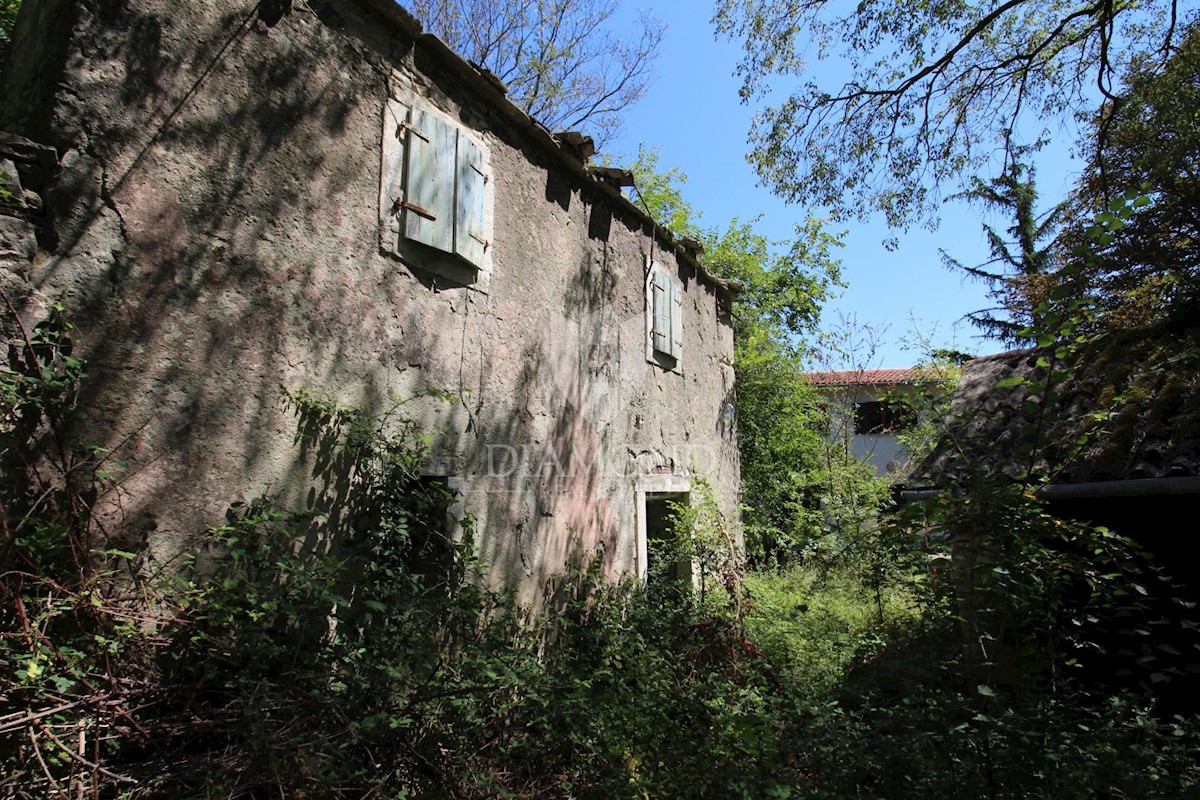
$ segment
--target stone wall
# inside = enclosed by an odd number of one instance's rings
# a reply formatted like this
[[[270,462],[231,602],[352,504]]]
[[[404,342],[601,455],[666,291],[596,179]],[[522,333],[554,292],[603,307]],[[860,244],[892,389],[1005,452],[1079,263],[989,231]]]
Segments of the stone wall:
[[[728,288],[700,272],[692,256],[542,129],[502,99],[501,93],[385,0],[326,2],[172,2],[149,0],[27,0],[3,80],[0,127],[58,149],[60,166],[32,178],[45,204],[34,254],[4,261],[3,283],[35,323],[57,301],[67,306],[89,367],[87,436],[114,450],[124,465],[119,488],[102,500],[115,529],[142,538],[165,557],[223,515],[230,502],[266,494],[294,507],[330,505],[336,489],[313,478],[314,462],[295,444],[297,421],[282,401],[285,388],[323,390],[343,402],[381,413],[398,401],[435,439],[428,472],[458,479],[465,511],[477,519],[480,551],[497,579],[518,583],[529,598],[575,547],[604,546],[609,573],[645,568],[637,537],[639,492],[689,485],[695,468],[709,477],[730,514],[735,510],[739,468],[732,420],[733,374]],[[391,253],[379,227],[385,106],[398,85],[485,144],[491,159],[492,227],[487,285],[458,286],[423,270],[419,258]],[[646,270],[653,259],[681,286],[683,354],[675,371],[647,360]]]

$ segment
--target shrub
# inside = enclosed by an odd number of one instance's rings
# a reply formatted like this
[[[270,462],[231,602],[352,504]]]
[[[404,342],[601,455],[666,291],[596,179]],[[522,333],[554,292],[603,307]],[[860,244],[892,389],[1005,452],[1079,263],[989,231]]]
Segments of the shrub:
[[[0,798],[103,797],[131,799],[190,797],[894,798],[1183,797],[1200,785],[1195,720],[1163,719],[1141,696],[1079,681],[1072,660],[1087,657],[1110,612],[1136,614],[1141,607],[1125,542],[1104,532],[1053,522],[1020,497],[975,494],[938,512],[944,528],[976,537],[969,565],[930,576],[911,520],[862,538],[827,565],[747,575],[727,524],[698,480],[695,507],[677,509],[677,542],[659,563],[697,563],[697,591],[602,580],[597,555],[584,553],[554,582],[538,615],[477,584],[469,519],[460,540],[445,535],[446,489],[418,474],[428,442],[397,407],[376,418],[305,391],[290,396],[304,447],[337,486],[337,504],[292,512],[263,499],[235,505],[181,566],[163,575],[138,553],[115,548],[89,514],[93,504],[120,476],[108,454],[71,438],[84,365],[71,356],[70,329],[58,315],[31,332],[18,324],[13,364],[0,370],[0,494],[4,571],[0,576]],[[1023,681],[1000,680],[998,644],[1024,659]]]

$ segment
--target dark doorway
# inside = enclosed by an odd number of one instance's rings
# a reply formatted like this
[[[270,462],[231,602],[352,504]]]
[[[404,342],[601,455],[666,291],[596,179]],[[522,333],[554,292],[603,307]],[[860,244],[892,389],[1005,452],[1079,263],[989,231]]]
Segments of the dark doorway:
[[[676,507],[688,505],[688,493],[646,493],[645,499],[646,538],[647,546],[647,580],[689,586],[692,580],[692,558],[685,542],[679,541],[676,525]]]

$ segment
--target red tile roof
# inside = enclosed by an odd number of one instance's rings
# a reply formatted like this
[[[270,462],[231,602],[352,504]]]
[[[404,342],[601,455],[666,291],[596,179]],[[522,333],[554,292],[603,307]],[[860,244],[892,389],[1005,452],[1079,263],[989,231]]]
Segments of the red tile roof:
[[[816,386],[855,386],[912,384],[926,382],[928,377],[923,370],[915,368],[810,372],[804,374],[805,379]]]

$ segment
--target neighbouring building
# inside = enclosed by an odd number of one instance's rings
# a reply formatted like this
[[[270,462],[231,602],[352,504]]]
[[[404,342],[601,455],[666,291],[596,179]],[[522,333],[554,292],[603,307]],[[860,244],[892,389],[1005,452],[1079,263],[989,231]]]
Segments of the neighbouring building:
[[[1191,549],[1171,521],[1187,518],[1200,495],[1200,346],[1200,329],[1163,326],[1154,329],[1114,332],[1056,358],[1053,350],[1021,349],[968,361],[951,404],[950,418],[937,446],[906,480],[899,498],[916,500],[984,478],[1013,483],[1030,481],[1050,512],[1103,525],[1135,538],[1144,546],[1163,555],[1163,564],[1177,564]]]
[[[85,436],[108,448],[123,465],[117,487],[98,502],[108,525],[166,557],[223,516],[230,502],[268,494],[288,506],[322,508],[338,501],[336,486],[313,478],[319,456],[297,446],[297,421],[284,402],[285,390],[310,389],[377,413],[396,405],[434,438],[427,474],[454,487],[478,529],[478,550],[495,581],[519,586],[527,599],[579,549],[601,548],[608,575],[646,571],[646,539],[664,534],[666,501],[687,499],[699,472],[709,479],[724,510],[736,514],[738,482],[730,304],[738,288],[704,273],[694,243],[677,239],[621,195],[627,172],[588,166],[592,142],[579,134],[550,132],[510,104],[496,78],[459,58],[391,0],[293,3],[283,0],[205,2],[25,0],[2,80],[0,119],[14,170],[42,207],[3,212],[0,282],[29,326],[62,304],[75,327],[76,354],[88,360]]]
[[[895,493],[901,503],[921,503],[948,493],[963,498],[1012,496],[1011,489],[1021,487],[1050,516],[1103,527],[1134,542],[1127,573],[1106,576],[1107,580],[1130,582],[1120,588],[1141,605],[1097,635],[1099,652],[1092,677],[1116,683],[1144,680],[1171,712],[1193,713],[1197,710],[1194,656],[1197,640],[1194,609],[1200,598],[1200,582],[1190,564],[1194,551],[1190,525],[1200,494],[1200,331],[1193,318],[1168,321],[1156,327],[1119,331],[1048,348],[1016,350],[967,362],[938,445]],[[1002,548],[1004,541],[981,544],[970,528],[952,531],[951,548],[962,565],[971,565],[979,547]],[[1078,554],[1076,539],[1045,527],[1045,545]],[[1020,678],[1016,663],[1002,648],[995,659],[1011,682]],[[964,579],[960,601],[969,606],[970,582]],[[1072,600],[1086,601],[1087,593],[1079,587]],[[1129,670],[1134,658],[1144,673]]]
[[[895,436],[916,423],[916,409],[904,399],[913,396],[921,387],[933,385],[929,371],[916,368],[808,372],[803,378],[820,390],[829,403],[831,425],[830,438],[836,440],[849,439],[851,454],[874,466],[877,476],[898,476],[907,471],[910,465],[907,451]]]

